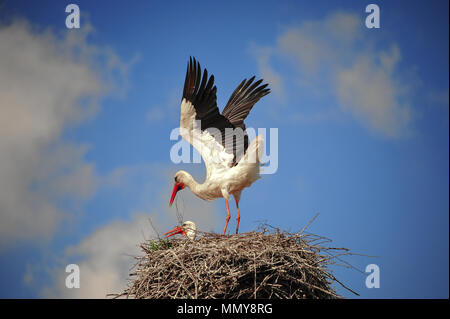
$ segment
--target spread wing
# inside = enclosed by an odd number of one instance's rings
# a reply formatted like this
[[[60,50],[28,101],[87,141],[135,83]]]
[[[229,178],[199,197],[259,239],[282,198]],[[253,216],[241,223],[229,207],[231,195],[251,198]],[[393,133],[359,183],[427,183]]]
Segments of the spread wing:
[[[248,115],[252,108],[259,99],[266,95],[270,93],[270,89],[267,88],[268,84],[260,85],[263,80],[261,79],[253,83],[255,76],[254,76],[248,80],[244,79],[238,86],[234,91],[229,100],[222,113],[232,124],[245,130],[245,126],[244,121]]]
[[[248,81],[244,80],[233,93],[222,114],[220,114],[217,104],[216,89],[213,75],[209,76],[206,69],[202,72],[200,65],[195,58],[190,58],[187,69],[181,105],[180,132],[181,136],[192,145],[201,155],[207,168],[207,176],[211,175],[211,170],[221,170],[235,165],[248,147],[248,139],[243,121],[257,100],[268,93],[269,89],[264,88],[268,85],[259,86],[261,79],[250,86],[254,78]]]

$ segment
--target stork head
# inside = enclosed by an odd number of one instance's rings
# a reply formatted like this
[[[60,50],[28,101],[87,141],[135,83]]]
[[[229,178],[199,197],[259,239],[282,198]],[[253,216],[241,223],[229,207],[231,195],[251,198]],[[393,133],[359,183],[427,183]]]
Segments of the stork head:
[[[175,182],[171,197],[169,204],[170,207],[172,205],[178,191],[184,189],[185,185],[184,181],[185,179],[185,172],[183,171],[179,171],[175,174],[174,178]]]
[[[184,235],[191,240],[194,240],[196,236],[196,226],[194,222],[190,221],[186,221],[180,226],[176,227],[173,229],[165,233],[164,235],[166,235],[165,238],[178,234],[180,234]]]

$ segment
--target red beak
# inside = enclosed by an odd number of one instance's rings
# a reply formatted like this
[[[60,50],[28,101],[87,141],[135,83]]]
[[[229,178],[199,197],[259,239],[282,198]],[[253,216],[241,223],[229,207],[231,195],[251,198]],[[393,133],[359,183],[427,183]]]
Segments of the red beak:
[[[183,235],[185,234],[184,230],[179,226],[165,233],[164,235],[166,235],[165,238],[167,238],[174,235],[181,233]]]
[[[178,191],[184,188],[184,184],[182,183],[175,183],[171,197],[169,204],[169,206],[172,206],[173,202]]]

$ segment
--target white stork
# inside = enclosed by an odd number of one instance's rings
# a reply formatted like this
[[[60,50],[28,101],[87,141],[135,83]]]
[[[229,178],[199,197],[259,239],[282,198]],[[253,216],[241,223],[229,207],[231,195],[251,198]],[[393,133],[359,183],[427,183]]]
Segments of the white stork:
[[[260,178],[260,160],[263,149],[263,137],[259,135],[249,144],[244,122],[255,103],[270,92],[267,84],[261,85],[262,79],[254,82],[254,76],[248,80],[244,79],[234,91],[220,115],[216,100],[216,88],[213,74],[208,78],[208,73],[205,68],[202,77],[200,64],[193,58],[189,59],[181,104],[180,135],[198,151],[204,160],[206,168],[206,180],[201,184],[197,183],[190,174],[182,170],[178,171],[174,176],[175,182],[169,206],[171,206],[178,191],[186,187],[190,188],[195,195],[205,200],[211,201],[221,197],[225,199],[227,213],[226,222],[222,232],[225,234],[230,217],[229,204],[228,202],[232,194],[235,199],[237,210],[237,218],[236,233],[238,233],[240,220],[239,203],[242,190]]]
[[[193,240],[195,240],[197,231],[196,230],[196,225],[194,222],[190,221],[186,221],[180,226],[176,227],[173,229],[165,233],[164,235],[166,235],[165,238],[178,234],[185,235],[188,239]]]

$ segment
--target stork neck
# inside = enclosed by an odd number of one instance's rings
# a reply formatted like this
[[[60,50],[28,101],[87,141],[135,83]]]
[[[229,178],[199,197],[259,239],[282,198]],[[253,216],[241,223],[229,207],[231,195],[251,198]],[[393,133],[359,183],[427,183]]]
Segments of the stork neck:
[[[195,181],[195,180],[192,176],[192,175],[186,172],[185,173],[185,177],[183,181],[186,186],[196,195],[198,196],[200,191],[199,187],[202,185]]]

